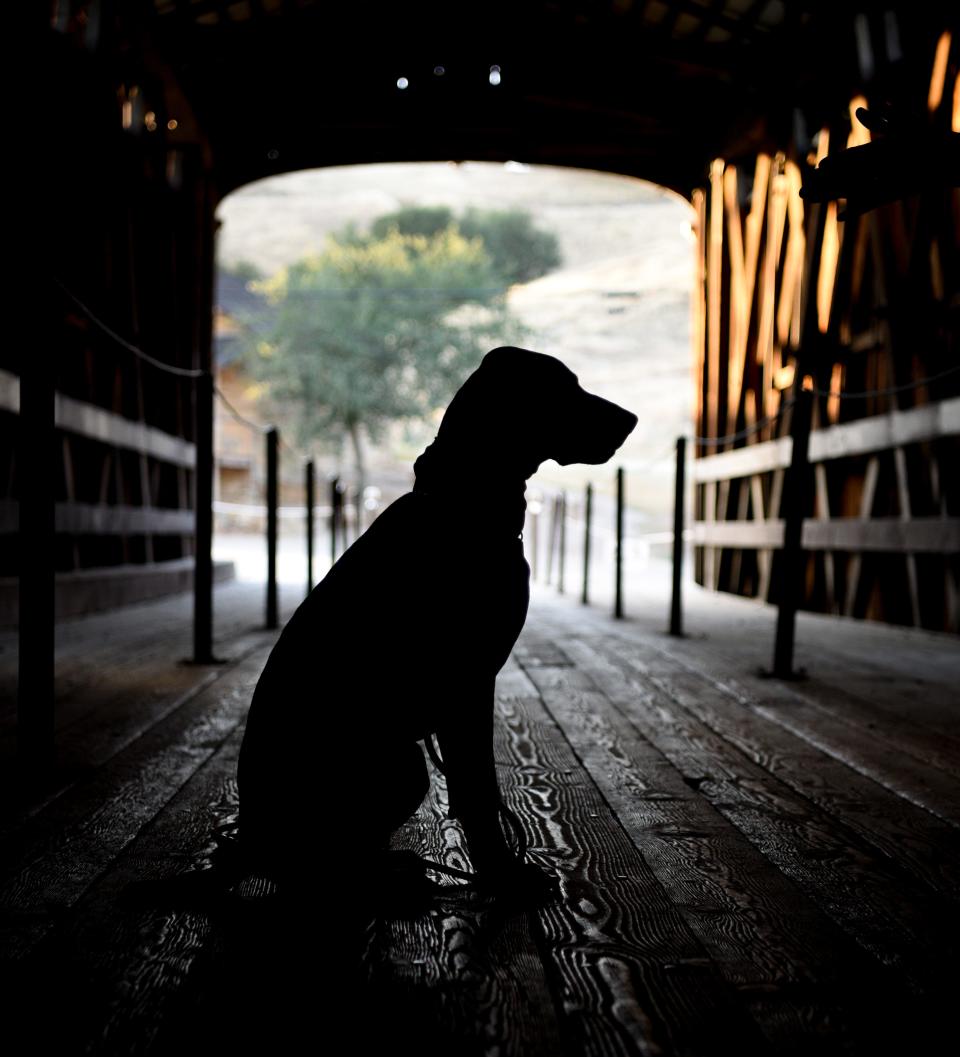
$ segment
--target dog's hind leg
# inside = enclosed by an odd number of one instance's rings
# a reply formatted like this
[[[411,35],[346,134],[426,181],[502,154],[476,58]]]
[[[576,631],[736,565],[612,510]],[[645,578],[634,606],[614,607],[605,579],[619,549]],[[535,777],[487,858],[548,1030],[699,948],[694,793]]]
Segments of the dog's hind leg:
[[[430,781],[422,750],[416,742],[405,742],[369,753],[369,772],[363,776],[364,791],[362,795],[366,817],[364,828],[368,827],[374,848],[381,849],[386,847],[393,832],[415,813],[429,790]]]

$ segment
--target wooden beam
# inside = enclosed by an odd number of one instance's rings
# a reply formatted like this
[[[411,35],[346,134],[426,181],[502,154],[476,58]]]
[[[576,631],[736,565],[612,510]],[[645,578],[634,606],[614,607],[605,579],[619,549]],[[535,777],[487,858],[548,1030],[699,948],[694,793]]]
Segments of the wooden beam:
[[[894,517],[865,520],[854,517],[821,520],[808,518],[803,521],[802,538],[803,550],[830,551],[951,554],[960,551],[960,518],[916,518],[906,521]],[[691,526],[691,542],[699,546],[779,549],[783,545],[783,519],[769,519],[763,522],[754,521],[694,522]]]
[[[914,443],[960,434],[960,397],[903,411],[897,411],[828,427],[814,432],[810,440],[810,458],[813,463],[836,458],[866,454]]]
[[[761,442],[746,448],[741,448],[698,459],[693,464],[692,472],[694,481],[701,483],[726,480],[764,472],[788,466],[793,444],[788,436],[776,440]]]
[[[73,535],[192,535],[195,515],[191,509],[184,510],[131,506],[120,506],[65,502],[55,504],[55,530],[58,534]],[[20,504],[15,500],[0,500],[0,535],[18,532],[20,518]]]
[[[901,521],[907,522],[911,520],[912,510],[905,453],[903,448],[898,446],[893,450],[900,516]],[[918,576],[915,557],[912,553],[907,553],[905,557],[908,585],[910,597],[912,622],[914,626],[921,626]]]
[[[706,277],[707,331],[706,335],[707,357],[707,392],[705,421],[706,435],[710,437],[718,437],[719,423],[719,402],[720,396],[719,377],[721,357],[722,278],[723,222],[723,161],[718,159],[711,162]]]
[[[57,428],[114,446],[132,450],[182,467],[193,468],[196,464],[196,450],[193,444],[151,426],[132,421],[100,407],[57,393],[54,397],[55,424]],[[18,376],[0,369],[0,409],[19,414],[20,406],[20,380]]]
[[[860,499],[859,516],[860,520],[865,521],[870,520],[879,476],[879,457],[875,455],[869,459],[866,467]],[[846,593],[844,608],[844,615],[853,616],[858,594],[862,564],[862,557],[856,553],[848,562]]]
[[[943,437],[960,435],[960,397],[904,411],[899,411],[832,426],[812,432],[810,439],[810,463],[816,463],[844,457],[868,454]],[[724,480],[782,468],[789,464],[792,447],[790,437],[780,439],[697,459],[693,465],[693,480],[699,483]]]

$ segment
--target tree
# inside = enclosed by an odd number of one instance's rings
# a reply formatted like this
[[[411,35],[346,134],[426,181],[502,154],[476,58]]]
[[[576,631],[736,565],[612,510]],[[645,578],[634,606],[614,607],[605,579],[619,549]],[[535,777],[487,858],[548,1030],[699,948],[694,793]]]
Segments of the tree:
[[[492,211],[470,208],[458,219],[448,207],[409,206],[378,218],[372,225],[370,234],[373,239],[381,239],[393,228],[405,235],[422,235],[430,237],[455,224],[466,238],[480,238],[491,260],[494,271],[506,285],[528,282],[560,266],[562,262],[558,240],[553,234],[536,227],[530,214],[521,210]]]
[[[466,237],[450,225],[432,234],[404,234],[394,225],[381,237],[330,239],[321,254],[304,259],[255,286],[274,308],[273,321],[247,354],[253,373],[264,384],[273,408],[293,415],[296,439],[302,446],[333,432],[350,438],[361,488],[365,477],[362,430],[375,439],[390,420],[425,416],[446,401],[489,346],[507,341],[517,329],[507,316],[503,286],[480,239]]]

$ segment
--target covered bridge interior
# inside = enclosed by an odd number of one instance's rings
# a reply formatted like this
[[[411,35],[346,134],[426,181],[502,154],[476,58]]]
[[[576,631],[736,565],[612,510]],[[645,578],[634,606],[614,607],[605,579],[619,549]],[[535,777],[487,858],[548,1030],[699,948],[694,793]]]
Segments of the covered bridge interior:
[[[371,926],[356,1047],[398,1038],[436,1053],[927,1053],[950,1024],[958,961],[960,715],[956,699],[960,605],[960,362],[960,193],[957,188],[960,46],[952,5],[762,0],[621,0],[418,6],[278,0],[52,0],[36,33],[42,72],[28,102],[40,144],[37,291],[41,340],[0,351],[0,610],[4,621],[2,874],[5,994],[17,996],[3,1029],[55,1052],[181,1052],[243,1041],[246,1031],[328,1030],[319,925],[308,958],[255,879],[225,907],[142,906],[122,899],[129,881],[171,876],[209,861],[211,827],[236,812],[235,759],[250,693],[276,632],[262,629],[248,591],[219,587],[211,556],[213,453],[212,297],[218,201],[247,182],[295,169],[398,160],[510,160],[604,170],[655,181],[692,201],[697,237],[692,298],[696,392],[689,530],[698,584],[684,640],[660,634],[667,599],[619,623],[555,599],[536,609],[498,687],[497,757],[506,796],[521,816],[532,849],[560,866],[564,895],[557,906],[509,911],[463,900]],[[808,681],[758,678],[758,641],[773,634],[773,606],[794,619]],[[465,857],[439,798],[430,799],[399,840],[461,866]]]

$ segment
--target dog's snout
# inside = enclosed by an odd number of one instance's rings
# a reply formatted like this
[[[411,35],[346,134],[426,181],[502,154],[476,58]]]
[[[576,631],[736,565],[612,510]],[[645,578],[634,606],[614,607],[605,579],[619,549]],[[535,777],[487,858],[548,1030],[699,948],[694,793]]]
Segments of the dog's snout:
[[[554,458],[563,465],[576,462],[590,464],[600,464],[609,460],[636,426],[639,420],[635,414],[615,403],[580,389],[579,402],[571,426],[560,439],[559,452]]]

